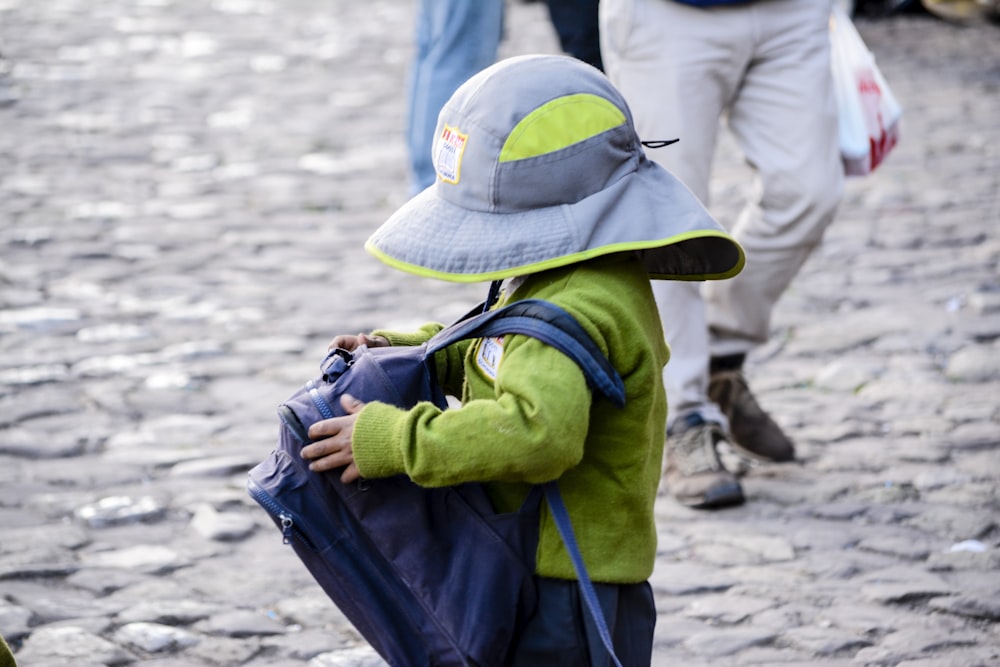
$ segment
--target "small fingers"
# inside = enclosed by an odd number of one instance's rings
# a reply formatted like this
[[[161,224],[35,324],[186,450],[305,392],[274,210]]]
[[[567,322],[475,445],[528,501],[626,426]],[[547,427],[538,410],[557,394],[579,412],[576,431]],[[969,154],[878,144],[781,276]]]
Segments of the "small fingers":
[[[352,415],[360,411],[365,405],[362,401],[348,394],[341,395],[341,406],[347,411],[348,415]]]
[[[328,439],[324,439],[310,444],[302,448],[300,452],[302,457],[310,460],[319,458],[334,453],[338,448]]]
[[[349,453],[339,452],[312,461],[309,465],[310,470],[316,472],[324,472],[337,469],[349,465],[353,460]]]
[[[350,351],[357,347],[360,336],[346,335],[336,335],[331,341],[328,346],[328,350],[331,350],[341,348]]]
[[[361,333],[354,335],[338,335],[333,338],[328,346],[328,350],[338,349],[338,348],[350,351],[356,350],[359,346],[364,345],[370,348],[379,347],[386,347],[390,345],[389,341],[384,337]]]
[[[314,423],[309,427],[307,434],[311,440],[319,440],[323,438],[336,436],[341,430],[340,418],[335,417],[333,418],[321,420]]]
[[[356,464],[352,461],[345,469],[340,478],[342,483],[349,484],[360,479],[361,476]]]
[[[381,347],[386,347],[390,346],[389,340],[381,336],[377,336],[366,334],[359,334],[358,338],[359,344],[363,344],[370,348]]]

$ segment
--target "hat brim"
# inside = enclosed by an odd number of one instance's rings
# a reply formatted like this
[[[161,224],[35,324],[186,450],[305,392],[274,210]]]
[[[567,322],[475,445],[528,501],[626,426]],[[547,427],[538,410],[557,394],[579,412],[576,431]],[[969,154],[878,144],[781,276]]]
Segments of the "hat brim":
[[[438,188],[448,186],[439,182],[414,197],[394,213],[365,243],[366,250],[388,265],[413,274],[454,282],[490,281],[543,271],[614,253],[636,252],[652,279],[693,280],[725,279],[738,274],[746,260],[742,249],[713,218],[695,196],[678,179],[657,164],[641,158],[638,168],[604,189],[576,203],[510,213],[496,213],[462,208],[439,197]]]

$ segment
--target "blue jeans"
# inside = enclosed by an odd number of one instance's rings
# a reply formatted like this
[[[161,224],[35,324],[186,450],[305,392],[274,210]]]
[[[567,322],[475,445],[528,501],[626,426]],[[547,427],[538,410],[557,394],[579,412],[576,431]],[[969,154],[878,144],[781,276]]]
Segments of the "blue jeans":
[[[459,86],[472,76],[495,62],[503,28],[503,0],[421,0],[418,9],[416,32],[416,54],[412,65],[409,85],[407,141],[411,166],[410,194],[414,195],[434,183],[436,178],[432,157],[432,144],[440,110]]]

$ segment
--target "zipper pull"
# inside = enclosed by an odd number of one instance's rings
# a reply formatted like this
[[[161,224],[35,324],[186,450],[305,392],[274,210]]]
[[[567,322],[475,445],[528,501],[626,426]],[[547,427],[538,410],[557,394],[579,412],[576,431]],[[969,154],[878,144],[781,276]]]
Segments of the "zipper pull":
[[[292,517],[284,512],[279,515],[283,538],[283,544],[291,544],[291,538],[294,522]]]

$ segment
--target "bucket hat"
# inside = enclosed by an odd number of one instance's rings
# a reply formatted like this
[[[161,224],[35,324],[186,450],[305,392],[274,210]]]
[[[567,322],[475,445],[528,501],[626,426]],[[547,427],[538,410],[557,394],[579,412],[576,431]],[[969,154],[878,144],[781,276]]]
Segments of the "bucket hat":
[[[495,280],[547,270],[615,252],[637,253],[652,279],[702,280],[728,278],[740,272],[745,261],[743,250],[712,217],[694,195],[672,174],[646,157],[624,98],[601,71],[574,58],[558,55],[530,55],[505,59],[473,76],[456,91],[440,112],[432,148],[437,181],[399,208],[366,242],[365,249],[388,265],[418,275],[458,282]]]

